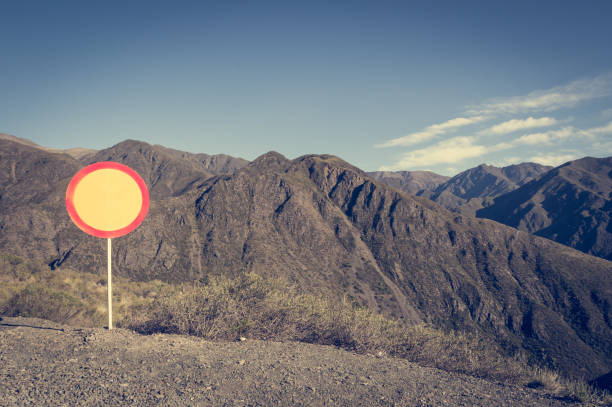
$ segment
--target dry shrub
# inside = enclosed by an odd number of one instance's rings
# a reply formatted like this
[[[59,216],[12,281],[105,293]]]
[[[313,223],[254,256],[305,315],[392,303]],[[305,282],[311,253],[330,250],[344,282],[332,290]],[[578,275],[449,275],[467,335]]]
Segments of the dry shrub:
[[[356,306],[345,298],[335,301],[324,297],[298,293],[280,280],[263,278],[255,274],[246,274],[236,279],[210,278],[203,285],[198,283],[166,288],[164,292],[148,302],[132,309],[131,316],[124,320],[123,324],[142,333],[173,333],[194,335],[213,340],[235,340],[241,336],[255,339],[285,341],[298,341],[336,346],[359,353],[386,354],[407,359],[423,366],[433,367],[501,382],[536,387],[562,398],[599,404],[606,402],[608,396],[595,390],[584,382],[567,380],[548,370],[530,367],[523,355],[508,356],[496,343],[478,336],[455,332],[447,332],[425,325],[407,326],[362,307]]]
[[[95,312],[95,310],[88,307],[80,300],[62,291],[54,290],[40,284],[30,284],[10,299],[4,306],[2,310],[3,314],[11,316],[38,317],[62,323],[76,323],[85,321],[90,319]]]
[[[536,389],[541,388],[548,393],[565,400],[575,402],[589,403],[589,405],[603,405],[608,406],[612,405],[612,395],[604,390],[598,389],[592,386],[585,380],[573,380],[565,378],[553,371],[546,369],[536,367],[532,369],[532,381],[528,382],[525,386]]]
[[[195,284],[182,286],[178,289],[162,294],[149,303],[135,308],[130,319],[123,321],[125,325],[143,333],[161,332],[194,335],[213,340],[234,340],[241,336],[265,340],[296,341],[338,346],[355,352],[376,354],[380,352],[408,359],[425,366],[437,367],[445,370],[465,373],[476,376],[515,382],[529,375],[525,364],[517,358],[509,358],[494,344],[472,336],[444,332],[425,325],[407,326],[364,308],[355,306],[345,298],[339,301],[298,293],[279,280],[264,279],[255,274],[246,274],[236,279],[210,278],[207,285]]]

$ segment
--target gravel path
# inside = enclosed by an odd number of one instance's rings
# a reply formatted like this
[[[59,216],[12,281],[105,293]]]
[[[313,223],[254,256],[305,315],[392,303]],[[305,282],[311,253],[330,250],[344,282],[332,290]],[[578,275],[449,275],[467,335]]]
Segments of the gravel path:
[[[549,398],[529,389],[500,385],[470,377],[422,367],[400,359],[354,354],[331,347],[298,343],[283,343],[249,340],[233,343],[217,343],[179,335],[157,335],[145,336],[123,329],[112,330],[69,327],[38,319],[4,317],[0,324],[0,405],[5,406],[105,406],[109,405],[218,406],[542,406],[577,405]]]

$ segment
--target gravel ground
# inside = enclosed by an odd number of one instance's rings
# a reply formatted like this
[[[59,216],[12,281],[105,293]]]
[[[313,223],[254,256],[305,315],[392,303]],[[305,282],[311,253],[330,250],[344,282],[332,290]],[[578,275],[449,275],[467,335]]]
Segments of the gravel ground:
[[[554,399],[529,389],[496,384],[471,377],[419,366],[401,359],[355,354],[332,347],[297,343],[282,343],[252,340],[232,343],[211,342],[191,337],[175,335],[158,335],[144,336],[125,329],[79,328],[69,327],[38,319],[4,317],[0,322],[0,406],[93,406],[124,405],[147,406],[352,406],[560,406],[577,404]]]

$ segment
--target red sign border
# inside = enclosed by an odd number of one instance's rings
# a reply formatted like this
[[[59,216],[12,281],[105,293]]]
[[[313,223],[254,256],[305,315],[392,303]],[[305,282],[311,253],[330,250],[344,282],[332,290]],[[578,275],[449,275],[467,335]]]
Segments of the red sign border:
[[[113,238],[122,236],[132,231],[139,226],[146,216],[148,211],[150,202],[148,190],[144,181],[137,172],[125,165],[117,162],[108,161],[104,161],[89,165],[77,172],[71,180],[66,191],[66,207],[69,215],[73,222],[84,232],[99,238]],[[94,228],[88,225],[81,219],[76,210],[73,200],[76,187],[83,178],[90,173],[101,169],[113,169],[121,171],[132,177],[139,187],[142,195],[142,203],[141,208],[136,218],[128,225],[119,229],[107,231]]]

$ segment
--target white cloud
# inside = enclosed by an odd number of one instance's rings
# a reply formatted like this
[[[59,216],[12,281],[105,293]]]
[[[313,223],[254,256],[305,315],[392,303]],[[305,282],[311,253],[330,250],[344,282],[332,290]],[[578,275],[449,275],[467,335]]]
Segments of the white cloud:
[[[612,72],[592,78],[577,80],[565,85],[559,86],[546,90],[541,90],[535,91],[523,96],[496,99],[473,107],[467,111],[469,114],[478,115],[513,114],[531,111],[550,111],[566,107],[572,107],[584,101],[607,96],[612,94]]]
[[[606,135],[611,135],[612,133],[612,121],[605,125],[600,127],[591,128],[584,131],[586,133],[593,136]]]
[[[450,130],[480,122],[486,119],[482,116],[465,117],[454,118],[442,123],[430,125],[420,132],[415,132],[399,138],[392,139],[384,143],[375,145],[376,148],[382,148],[398,146],[407,146],[419,143],[430,139],[438,135],[447,133]]]
[[[556,140],[566,139],[575,136],[581,136],[585,135],[583,131],[578,131],[571,127],[567,127],[557,130],[553,130],[545,132],[535,133],[524,135],[514,140],[514,143],[519,144],[527,144],[531,145],[538,144],[549,144]]]
[[[486,118],[482,116],[477,116],[473,117],[463,118],[461,117],[452,119],[440,124],[432,125],[427,128],[432,128],[436,130],[445,131],[453,128],[460,127],[476,123],[481,121]]]
[[[499,135],[506,134],[525,129],[531,128],[552,126],[558,123],[556,119],[549,117],[533,118],[535,117],[529,117],[526,119],[512,119],[493,126],[480,132],[480,134],[490,134]]]
[[[558,166],[568,161],[576,159],[578,157],[574,154],[542,154],[533,156],[527,160],[529,161],[537,163],[544,165],[554,166]]]
[[[398,146],[406,146],[420,143],[420,142],[428,140],[439,134],[426,129],[421,132],[412,133],[405,136],[393,139],[390,140],[381,144],[377,144],[373,147],[378,148],[384,148]]]
[[[388,166],[383,166],[378,170],[385,171],[395,171],[428,166],[439,164],[452,164],[460,162],[465,159],[485,155],[488,151],[487,147],[474,144],[475,137],[456,137],[441,141],[436,144],[420,149],[411,151],[404,154],[402,158],[395,164]]]
[[[610,141],[597,142],[593,143],[592,147],[596,152],[596,156],[603,155],[612,155],[612,140],[608,140]]]
[[[380,170],[392,171],[441,166],[450,170],[465,160],[504,150],[517,149],[511,151],[512,157],[498,158],[508,164],[525,160],[526,155],[533,155],[529,160],[547,165],[558,165],[569,160],[576,159],[579,155],[579,151],[565,150],[554,153],[532,149],[542,145],[560,144],[564,141],[578,142],[585,141],[584,147],[592,148],[601,141],[602,148],[610,150],[610,143],[606,141],[612,133],[612,121],[605,125],[584,130],[570,126],[550,130],[545,127],[566,125],[570,120],[560,120],[553,118],[551,114],[544,114],[535,112],[548,112],[563,108],[571,108],[583,102],[612,95],[612,72],[592,78],[582,79],[546,90],[537,90],[521,96],[493,99],[467,109],[464,117],[459,117],[428,126],[420,131],[412,133],[377,144],[374,148],[400,147],[413,146],[419,143],[425,143],[418,148],[407,151],[396,162],[380,167]],[[498,124],[485,126],[481,125],[474,129],[473,136],[461,136],[461,134],[452,134],[456,129],[498,118]],[[483,145],[484,135],[497,137],[496,144]],[[504,135],[510,134],[521,131],[523,135],[512,140],[502,140]],[[608,120],[612,117],[612,109],[607,109],[600,114]],[[448,132],[455,136],[446,140],[442,140]],[[532,148],[530,152],[518,151]]]
[[[523,135],[514,141],[518,144],[546,144],[550,143],[550,136],[546,133],[532,133],[534,134]]]
[[[489,152],[491,152],[503,150],[511,148],[515,146],[513,143],[505,142],[501,142],[499,143],[494,145],[490,147],[489,148]]]

